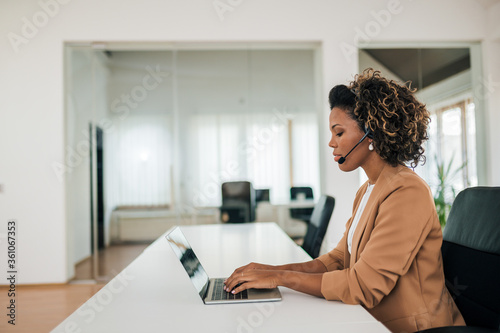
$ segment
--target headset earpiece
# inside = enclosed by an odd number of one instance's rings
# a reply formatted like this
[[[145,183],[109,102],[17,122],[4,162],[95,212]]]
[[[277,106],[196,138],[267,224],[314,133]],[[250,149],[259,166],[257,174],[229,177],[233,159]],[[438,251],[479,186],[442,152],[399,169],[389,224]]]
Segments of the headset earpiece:
[[[373,139],[374,134],[373,133],[370,128],[369,129],[365,123],[364,129],[364,133],[368,135],[366,136],[371,139]]]

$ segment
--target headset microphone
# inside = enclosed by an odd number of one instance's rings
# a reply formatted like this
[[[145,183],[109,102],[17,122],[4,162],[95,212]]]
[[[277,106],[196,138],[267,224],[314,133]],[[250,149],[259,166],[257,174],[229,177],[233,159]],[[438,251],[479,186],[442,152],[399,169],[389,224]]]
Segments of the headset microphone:
[[[345,156],[340,158],[338,162],[338,164],[343,164],[345,161],[347,157],[358,145],[362,143],[367,136],[370,137],[374,136],[370,130],[367,130],[364,135],[359,141]]]

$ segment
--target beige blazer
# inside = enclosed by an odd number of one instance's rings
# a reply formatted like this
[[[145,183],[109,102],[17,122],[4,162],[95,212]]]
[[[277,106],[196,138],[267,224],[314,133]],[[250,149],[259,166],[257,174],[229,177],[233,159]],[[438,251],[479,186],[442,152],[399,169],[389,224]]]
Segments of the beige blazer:
[[[352,242],[352,255],[347,251],[347,235],[355,213],[367,188],[367,182],[358,190],[354,203],[352,216],[347,223],[346,230],[342,239],[334,250],[318,258],[325,266],[329,272],[323,274],[321,291],[326,300],[339,300],[348,304],[361,304],[376,318],[393,332],[411,332],[434,327],[466,324],[445,286],[441,254],[442,234],[431,192],[427,184],[409,168],[403,166],[395,167],[386,166],[377,180],[355,231]]]

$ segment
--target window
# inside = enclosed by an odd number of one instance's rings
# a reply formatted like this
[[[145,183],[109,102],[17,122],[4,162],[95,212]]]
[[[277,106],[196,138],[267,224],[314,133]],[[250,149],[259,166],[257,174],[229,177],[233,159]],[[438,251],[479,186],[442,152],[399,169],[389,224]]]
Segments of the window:
[[[476,186],[478,183],[477,173],[476,152],[475,148],[476,142],[475,107],[472,99],[466,99],[456,103],[431,111],[431,122],[429,128],[429,140],[426,146],[426,153],[427,161],[421,171],[422,175],[434,189],[438,182],[437,175],[437,171],[438,164],[444,165],[446,171],[449,165],[448,182],[457,192],[469,186]]]
[[[171,202],[170,183],[170,166],[172,162],[170,152],[172,138],[170,128],[171,120],[168,115],[150,115],[148,116],[130,116],[122,120],[115,117],[115,125],[112,130],[108,131],[105,137],[107,148],[114,153],[107,155],[106,165],[107,169],[107,185],[111,189],[107,191],[108,201],[117,206],[126,205],[165,205]]]
[[[294,185],[310,185],[315,193],[319,193],[319,159],[317,118],[314,112],[296,114],[275,109],[267,113],[255,113],[243,115],[220,114],[204,115],[192,115],[189,125],[191,143],[189,169],[189,187],[192,206],[217,206],[221,204],[220,186],[222,182],[245,180],[252,182],[254,188],[269,188],[272,202],[281,202],[289,200],[290,172],[293,172]],[[290,170],[290,150],[292,154],[293,171]],[[291,129],[293,138],[290,143],[288,134]]]
[[[272,202],[289,201],[290,184],[311,186],[319,195],[319,142],[315,80],[315,50],[309,46],[289,49],[236,49],[151,51],[113,51],[107,62],[109,69],[107,96],[114,131],[107,133],[106,193],[108,208],[120,205],[167,205],[184,211],[194,207],[217,206],[221,203],[221,182],[247,180],[256,188],[269,188]],[[160,73],[158,84],[152,85],[155,76],[151,73]]]

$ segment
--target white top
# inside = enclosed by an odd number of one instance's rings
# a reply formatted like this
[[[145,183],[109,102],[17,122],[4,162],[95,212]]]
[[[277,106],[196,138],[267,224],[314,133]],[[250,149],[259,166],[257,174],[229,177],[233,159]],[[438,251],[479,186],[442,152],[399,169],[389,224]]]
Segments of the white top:
[[[351,253],[352,243],[353,236],[365,207],[372,191],[374,184],[368,184],[368,186],[359,206],[353,221],[349,230],[347,242],[348,242],[348,249],[349,253]]]

